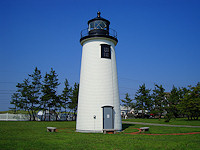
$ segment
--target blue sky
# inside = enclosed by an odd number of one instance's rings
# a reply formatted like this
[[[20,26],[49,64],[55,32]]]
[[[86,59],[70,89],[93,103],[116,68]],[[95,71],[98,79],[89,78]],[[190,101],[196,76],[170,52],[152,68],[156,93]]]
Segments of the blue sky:
[[[119,43],[116,47],[116,52],[119,82],[120,98],[124,98],[124,95],[127,91],[133,98],[136,91],[141,84],[145,83],[147,87],[153,89],[155,83],[163,85],[166,91],[170,91],[173,85],[180,87],[185,87],[189,85],[195,85],[200,79],[200,8],[200,0],[122,0],[86,0],[82,1],[78,0],[1,0],[0,3],[0,111],[8,110],[11,95],[16,89],[16,84],[23,81],[28,75],[32,73],[36,66],[41,70],[43,75],[47,72],[49,72],[51,67],[57,72],[59,80],[61,84],[58,89],[58,93],[62,91],[64,84],[64,79],[67,78],[72,86],[75,82],[79,82],[79,78],[81,62],[81,46],[79,42],[81,30],[87,28],[87,21],[95,17],[98,10],[101,11],[101,16],[111,21],[111,27],[117,31]]]

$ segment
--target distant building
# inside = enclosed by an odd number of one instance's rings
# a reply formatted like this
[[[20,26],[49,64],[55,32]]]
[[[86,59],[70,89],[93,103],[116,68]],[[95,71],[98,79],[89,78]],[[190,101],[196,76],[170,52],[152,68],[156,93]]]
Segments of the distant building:
[[[129,113],[134,114],[134,109],[133,108],[120,105],[121,113],[121,115],[127,115]]]

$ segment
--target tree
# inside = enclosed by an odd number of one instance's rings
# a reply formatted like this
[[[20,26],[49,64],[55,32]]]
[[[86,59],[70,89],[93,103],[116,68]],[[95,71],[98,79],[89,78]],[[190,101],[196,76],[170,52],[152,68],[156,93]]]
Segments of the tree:
[[[61,96],[62,102],[62,106],[65,110],[65,114],[68,106],[68,105],[70,97],[72,90],[69,86],[68,80],[66,78],[65,81],[65,86],[63,91],[62,92]]]
[[[159,116],[159,120],[161,117],[161,116],[165,109],[166,104],[167,106],[166,102],[165,91],[164,93],[165,89],[161,86],[163,85],[158,86],[160,85],[155,84],[155,90],[154,88],[152,96],[154,108],[153,109],[154,113]]]
[[[169,115],[167,116],[172,117],[173,117],[177,118],[179,114],[180,114],[178,109],[178,105],[180,101],[181,95],[181,89],[179,89],[174,86],[173,86],[171,91],[168,97],[167,98],[167,102],[168,104],[165,109],[166,109],[166,110]]]
[[[128,108],[131,108],[129,109],[133,108],[134,105],[132,101],[134,100],[132,99],[131,99],[129,94],[127,92],[125,95],[125,98],[121,100],[123,103],[123,107],[124,105],[127,109],[127,114],[128,112]]]
[[[15,114],[19,108],[20,110],[20,94],[18,93],[13,93],[13,95],[12,95],[10,104],[13,104],[14,106],[14,108],[8,108],[14,111]]]
[[[30,121],[31,119],[35,120],[36,115],[36,111],[38,110],[39,99],[41,83],[40,84],[41,74],[40,70],[37,69],[37,66],[32,74],[28,76],[31,78],[31,82],[28,78],[23,81],[23,83],[18,83],[16,87],[19,89],[17,91],[18,95],[15,93],[14,92],[12,99],[11,104],[14,103],[14,105],[17,105],[17,107],[26,111],[28,111],[30,117]],[[18,100],[15,99],[18,98]]]
[[[79,84],[77,83],[75,83],[71,93],[70,100],[68,104],[69,104],[68,107],[73,111],[75,116],[76,116],[76,114],[78,103],[78,98],[79,88]]]
[[[51,112],[52,110],[55,114],[56,112],[56,118],[57,120],[57,115],[56,111],[59,106],[60,100],[60,99],[56,92],[57,88],[60,83],[58,83],[58,78],[57,78],[58,76],[55,71],[54,71],[52,67],[51,70],[49,74],[47,72],[45,75],[42,87],[42,92],[43,94],[41,98],[41,106],[42,110],[46,113],[47,109],[49,112],[49,121],[50,119]],[[46,119],[46,115],[45,114],[44,120]]]
[[[31,120],[32,116],[30,110],[30,105],[31,93],[30,82],[28,78],[24,80],[23,83],[18,83],[16,87],[18,88],[17,92],[19,92],[21,97],[20,98],[20,105],[21,103],[20,108],[21,109],[27,111],[28,111],[29,116],[29,120]]]
[[[34,121],[35,121],[36,113],[37,109],[38,111],[39,105],[38,107],[39,101],[39,97],[41,93],[40,94],[41,85],[41,81],[40,81],[42,77],[41,75],[41,71],[36,67],[32,75],[31,73],[30,75],[28,76],[32,78],[32,82],[31,82],[29,90],[31,91],[29,91],[30,93],[30,98],[29,100],[30,104],[30,108],[32,115]]]
[[[142,110],[142,118],[144,118],[145,110],[146,110],[150,111],[152,107],[151,95],[150,94],[150,89],[146,89],[146,87],[144,83],[141,87],[140,85],[139,88],[136,93],[135,96],[136,103],[136,107],[138,110]]]
[[[185,93],[183,97],[184,98],[181,98],[179,106],[179,110],[188,116],[188,120],[190,119],[192,120],[193,118],[197,120],[200,115],[200,83],[197,84],[197,85],[193,87],[189,86],[189,89]]]
[[[40,84],[41,74],[40,70],[37,69],[37,66],[32,74],[28,76],[30,77],[32,82],[30,82],[29,78],[26,79],[22,82],[24,83],[19,83],[15,86],[19,89],[17,89],[17,93],[14,93],[12,96],[12,100],[10,103],[16,106],[15,107],[10,109],[21,109],[27,111],[28,111],[30,118],[31,121],[32,117],[34,121],[36,116],[36,112],[38,109],[39,99],[41,83]]]

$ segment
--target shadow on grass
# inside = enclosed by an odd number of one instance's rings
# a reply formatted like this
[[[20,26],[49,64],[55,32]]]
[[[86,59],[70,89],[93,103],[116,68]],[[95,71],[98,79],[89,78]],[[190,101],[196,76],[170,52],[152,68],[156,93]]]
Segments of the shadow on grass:
[[[136,125],[133,124],[122,124],[122,130],[124,130],[132,126],[132,127]]]

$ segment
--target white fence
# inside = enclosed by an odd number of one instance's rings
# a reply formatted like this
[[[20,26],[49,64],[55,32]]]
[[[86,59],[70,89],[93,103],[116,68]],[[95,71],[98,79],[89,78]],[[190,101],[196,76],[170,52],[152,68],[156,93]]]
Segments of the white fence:
[[[72,114],[58,114],[58,116],[55,115],[57,114],[51,114],[47,113],[42,115],[37,115],[37,121],[43,121],[41,120],[50,121],[56,121],[56,117],[57,117],[57,121],[71,121],[75,120],[75,116]]]
[[[0,121],[28,121],[29,119],[29,115],[25,114],[11,114],[5,113],[7,114],[0,114]]]
[[[0,114],[0,121],[29,121],[30,119],[29,115],[27,114],[11,114],[8,113],[4,114]],[[70,115],[64,114],[60,114],[59,113],[58,118],[57,120],[62,121],[71,121],[75,119],[75,116],[71,114]],[[46,116],[46,120],[45,118],[46,121],[55,121],[56,119],[56,115],[52,115],[50,116],[50,120],[49,119],[49,114],[44,115]],[[36,121],[40,121],[45,119],[42,119],[44,116],[37,115],[36,117]]]

